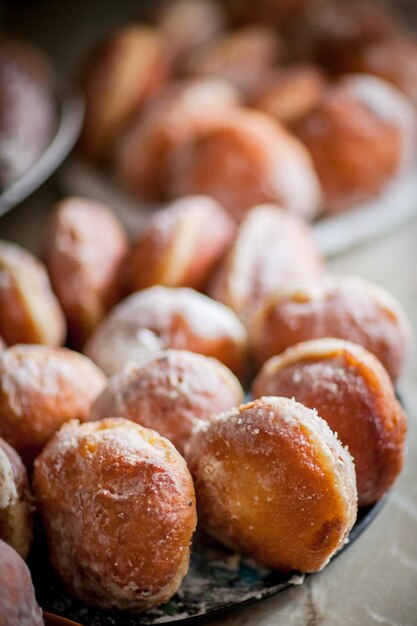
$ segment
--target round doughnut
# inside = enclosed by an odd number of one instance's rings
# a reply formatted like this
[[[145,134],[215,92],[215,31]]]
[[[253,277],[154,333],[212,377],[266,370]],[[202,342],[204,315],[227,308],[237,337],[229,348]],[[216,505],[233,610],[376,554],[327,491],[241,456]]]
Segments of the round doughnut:
[[[319,102],[326,87],[326,80],[318,66],[301,63],[282,67],[273,71],[259,87],[251,100],[251,106],[271,116],[278,121],[286,125],[291,125],[311,111]]]
[[[323,2],[319,0],[313,10],[305,14],[304,19],[294,25],[291,40],[289,44],[293,54],[302,58],[310,58],[334,73],[348,72],[352,62],[358,51],[374,42],[394,39],[401,35],[403,29],[394,13],[387,4],[376,0],[356,0],[352,2],[338,1]]]
[[[249,333],[252,347],[257,363],[261,365],[272,356],[280,354],[287,348],[301,342],[322,337],[333,337],[347,340],[361,345],[376,355],[390,375],[393,381],[397,380],[403,368],[411,335],[409,325],[405,315],[398,303],[383,289],[363,279],[354,277],[327,277],[314,280],[297,281],[276,292],[260,306],[253,319]]]
[[[309,408],[315,409],[348,448],[354,460],[356,472],[359,506],[371,505],[381,498],[392,485],[403,467],[407,422],[405,414],[397,401],[390,378],[376,357],[359,345],[333,338],[323,338],[305,342],[289,348],[281,355],[272,358],[266,362],[253,384],[253,397],[272,396],[281,396],[293,398]]]
[[[142,611],[168,601],[177,590],[188,568],[191,538],[196,525],[196,515],[193,482],[184,460],[171,443],[153,431],[121,418],[112,418],[80,425],[76,420],[66,424],[53,438],[35,462],[34,488],[47,539],[52,566],[68,590],[80,600],[105,609],[121,609],[131,611]]]
[[[405,94],[413,103],[415,107],[417,103],[417,41],[415,37],[408,36],[392,37],[369,43],[363,47],[350,57],[347,64],[349,71],[371,74],[375,75],[393,84]]]
[[[142,114],[134,120],[120,141],[114,160],[117,177],[132,193],[142,199],[157,201],[167,199],[167,183],[171,168],[177,157],[177,152],[185,145],[216,125],[239,104],[239,96],[235,89],[226,82],[218,79],[204,79],[206,80],[181,81],[169,84],[152,99]]]
[[[95,49],[87,63],[82,81],[85,101],[85,112],[83,128],[80,142],[83,153],[91,160],[99,160],[107,158],[111,152],[119,134],[155,91],[165,82],[168,72],[167,50],[161,33],[156,28],[147,25],[133,24],[122,28],[112,34]]]
[[[413,162],[416,152],[417,123],[415,111],[410,101],[394,87],[382,80],[372,76],[359,74],[346,76],[325,92],[317,106],[294,126],[295,132],[306,145],[310,152],[324,192],[326,210],[330,213],[338,213],[377,196],[396,176]]]
[[[173,166],[170,188],[173,197],[197,193],[202,193],[213,197],[240,222],[249,209],[258,204],[271,202],[282,206],[308,218],[314,217],[317,213],[321,200],[320,186],[308,152],[298,139],[265,114],[250,109],[241,109],[228,116],[214,128],[183,148]]]
[[[206,421],[213,415],[223,412],[242,403],[244,398],[244,392],[236,377],[225,366],[215,359],[186,351],[168,350],[155,357],[145,365],[133,362],[126,364],[122,370],[111,378],[108,385],[93,404],[90,419],[95,420],[116,415],[126,418],[154,430],[171,441],[181,453],[193,430],[200,420]]]
[[[209,292],[212,297],[228,305],[244,320],[248,320],[261,301],[290,280],[300,277],[312,277],[321,275],[324,270],[324,261],[313,238],[312,232],[306,222],[296,215],[283,210],[275,205],[259,205],[249,211],[239,227],[237,235],[227,257],[220,267],[212,282]]]
[[[67,319],[69,335],[69,343],[75,347],[81,347],[88,336],[111,306],[120,298],[122,287],[119,269],[127,251],[127,238],[119,221],[106,206],[87,198],[69,197],[57,203],[48,221],[44,232],[43,254],[53,286]]]
[[[199,520],[204,528],[219,541],[271,567],[284,571],[298,570],[305,573],[321,570],[344,542],[355,521],[357,512],[357,497],[354,465],[348,452],[317,413],[292,400],[274,397],[265,397],[223,414],[208,423],[203,423],[193,436],[186,448],[187,459],[194,478],[198,505]]]
[[[226,33],[190,55],[183,69],[184,73],[192,76],[203,77],[215,77],[227,80],[246,96],[253,91],[262,79],[279,59],[282,46],[281,41],[277,33],[269,27],[255,24],[239,30]]]
[[[32,518],[33,510],[32,501],[26,469],[16,451],[0,437],[0,538],[14,548],[23,559],[27,559],[33,538],[33,527]]]
[[[42,263],[31,254],[19,246],[5,241],[0,241],[0,334],[8,345],[19,343],[38,343],[53,346],[57,346],[63,343],[66,332],[64,315],[52,290],[46,270]]]
[[[0,356],[0,436],[16,449],[25,463],[29,465],[63,423],[71,419],[87,421],[92,403],[106,385],[106,377],[86,356],[63,348],[54,349],[36,345],[17,345],[3,352]]]
[[[181,287],[185,286],[200,290],[204,289],[212,272],[232,240],[235,233],[235,225],[230,216],[213,199],[202,196],[194,196],[181,199],[153,214],[148,224],[140,234],[130,253],[126,264],[130,291],[135,291],[159,284],[168,287]]]
[[[211,41],[221,33],[224,27],[224,18],[220,4],[207,0],[174,0],[162,6],[162,10],[158,13],[156,22],[159,29],[163,34],[169,49],[171,60],[174,59],[176,64],[180,64],[198,49]]]
[[[190,351],[217,358],[241,378],[245,374],[247,339],[246,331],[236,315],[228,307],[188,288],[169,288],[157,286],[133,294],[114,308],[98,327],[85,346],[85,353],[108,375],[118,372],[127,361],[133,360],[143,364],[162,350],[171,348]]]
[[[36,600],[33,586],[29,570],[25,562],[14,549],[0,539],[0,620],[1,626],[43,626],[42,612]]]

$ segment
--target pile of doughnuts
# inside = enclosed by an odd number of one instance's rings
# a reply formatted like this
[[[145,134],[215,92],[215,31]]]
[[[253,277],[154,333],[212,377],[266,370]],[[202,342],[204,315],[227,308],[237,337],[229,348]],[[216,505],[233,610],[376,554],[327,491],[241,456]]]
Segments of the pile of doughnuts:
[[[219,542],[274,569],[307,573],[321,570],[347,540],[360,508],[372,506],[390,490],[403,468],[407,420],[394,392],[410,345],[410,328],[400,305],[380,287],[358,277],[330,275],[307,220],[322,206],[337,212],[379,191],[403,163],[410,163],[415,114],[406,97],[375,77],[342,77],[333,82],[316,63],[334,46],[332,74],[344,71],[352,57],[365,61],[367,46],[404,43],[404,34],[376,4],[332,4],[311,14],[305,1],[259,2],[259,25],[251,23],[251,1],[226,2],[229,32],[220,5],[202,0],[177,0],[159,13],[152,24],[128,26],[100,47],[86,70],[87,113],[81,146],[90,159],[109,162],[113,156],[118,175],[135,192],[153,200],[174,198],[153,213],[132,241],[111,208],[89,198],[67,197],[52,208],[37,257],[13,242],[0,242],[0,613],[6,626],[37,626],[43,622],[26,564],[34,541],[43,536],[52,568],[70,595],[103,610],[141,612],[167,602],[178,590],[188,568],[196,524]],[[291,42],[296,66],[278,66]],[[344,29],[334,26],[342,14]]]
[[[0,591],[0,610],[13,623],[15,607],[7,599],[16,598],[35,624],[39,614],[25,562],[33,542],[34,510],[38,512],[53,569],[69,593],[85,603],[102,609],[141,612],[166,602],[175,594],[187,572],[193,535],[197,524],[221,543],[281,571],[315,572],[323,568],[346,541],[360,507],[373,505],[391,488],[403,466],[407,421],[393,389],[403,369],[409,341],[409,326],[402,309],[386,291],[358,277],[331,277],[316,245],[311,227],[302,218],[270,203],[252,207],[238,227],[216,199],[201,195],[182,198],[154,213],[132,243],[110,208],[81,196],[62,199],[46,220],[40,260],[16,244],[0,242],[0,552],[15,573]]]
[[[238,223],[243,220],[251,206],[264,203],[276,203],[311,220],[323,214],[337,214],[376,197],[415,163],[417,139],[417,42],[396,16],[377,0],[294,0],[257,2],[255,11],[250,0],[169,0],[142,21],[130,24],[109,35],[92,52],[85,65],[81,82],[86,100],[86,115],[80,146],[80,155],[110,172],[138,202],[160,202],[191,194],[206,194],[217,200]]]

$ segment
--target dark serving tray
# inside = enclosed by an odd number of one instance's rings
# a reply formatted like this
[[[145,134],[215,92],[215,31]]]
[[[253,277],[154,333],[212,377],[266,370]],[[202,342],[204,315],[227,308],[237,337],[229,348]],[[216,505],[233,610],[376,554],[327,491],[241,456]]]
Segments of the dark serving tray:
[[[185,624],[198,623],[218,617],[228,612],[252,606],[284,591],[292,586],[302,584],[304,577],[297,572],[286,574],[265,567],[226,548],[204,535],[198,534],[194,542],[190,569],[178,592],[167,604],[142,614],[112,613],[85,606],[71,597],[62,587],[44,558],[37,558],[36,551],[30,564],[38,601],[45,611],[74,620],[83,626],[151,626],[157,624]],[[349,540],[334,558],[336,558],[352,545],[352,544],[371,523],[384,505],[386,497],[372,507],[359,511],[357,521],[349,536]],[[39,554],[47,554],[42,550]]]

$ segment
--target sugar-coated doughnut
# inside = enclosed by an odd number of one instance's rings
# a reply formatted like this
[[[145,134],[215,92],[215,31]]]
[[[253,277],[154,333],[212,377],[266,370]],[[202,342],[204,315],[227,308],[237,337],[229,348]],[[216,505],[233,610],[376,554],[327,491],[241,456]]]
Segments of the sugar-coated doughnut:
[[[231,218],[214,199],[203,196],[191,196],[174,202],[166,208],[156,212],[150,219],[148,224],[140,233],[126,261],[129,289],[135,291],[159,284],[168,287],[189,287],[201,290],[207,285],[208,279],[235,235],[235,224]]]
[[[0,538],[14,548],[22,558],[27,559],[33,538],[32,520],[33,506],[26,469],[17,452],[0,437]]]
[[[267,115],[256,110],[242,109],[235,111],[216,126],[191,143],[184,146],[172,168],[172,178],[169,186],[173,197],[197,193],[205,194],[213,197],[234,216],[237,221],[241,221],[249,209],[260,203],[275,203],[311,219],[317,214],[321,201],[320,186],[309,154],[304,146],[298,139]]]
[[[143,113],[132,122],[121,139],[114,158],[116,174],[121,183],[127,187],[131,193],[142,199],[157,201],[166,199],[168,192],[167,188],[171,170],[177,158],[177,154],[184,146],[215,126],[239,105],[239,95],[231,85],[218,78],[171,82],[151,100]]]
[[[270,115],[279,122],[288,125],[292,124],[312,110],[319,101],[326,87],[326,80],[318,66],[300,63],[286,66],[276,69],[266,76],[264,83],[261,83],[251,100],[251,106]]]
[[[43,626],[42,612],[36,600],[33,586],[29,570],[25,562],[12,547],[0,539],[0,622],[1,626]]]
[[[290,280],[300,277],[317,276],[324,272],[324,263],[309,227],[301,218],[275,205],[260,205],[250,210],[239,227],[237,235],[227,257],[220,267],[213,279],[209,292],[212,297],[230,306],[243,320],[248,320],[261,301]]]
[[[107,311],[120,297],[122,289],[120,271],[120,265],[127,251],[127,239],[122,227],[118,220],[105,205],[89,199],[80,197],[68,197],[58,203],[51,214],[45,229],[43,248],[44,256],[54,290],[57,295],[67,319],[70,345],[79,348]]]
[[[193,482],[184,460],[169,441],[152,431],[120,417],[80,425],[76,420],[66,424],[53,438],[35,462],[34,488],[48,543],[50,558],[55,570],[68,590],[83,601],[106,609],[145,610],[169,600],[178,588],[188,568],[191,538],[196,525],[196,515]]]
[[[405,94],[413,103],[415,107],[417,103],[417,39],[412,36],[404,36],[400,37],[392,37],[371,42],[364,46],[348,59],[346,64],[349,70],[361,73],[373,74],[393,84]]]
[[[356,0],[352,2],[346,2],[342,0],[323,2],[318,0],[313,10],[308,11],[298,23],[293,25],[292,36],[289,45],[293,53],[302,58],[309,58],[317,62],[333,73],[342,73],[350,70],[352,60],[356,57],[358,51],[374,42],[397,39],[403,29],[396,16],[390,9],[388,5],[377,0]]]
[[[110,379],[108,385],[93,404],[90,419],[95,420],[116,415],[129,419],[147,428],[151,428],[169,439],[181,453],[194,428],[200,420],[206,421],[213,415],[223,412],[242,403],[244,396],[242,388],[235,376],[221,363],[215,359],[187,351],[167,350],[144,365],[133,362],[127,363],[122,370]]]
[[[254,397],[269,396],[282,396],[293,398],[310,408],[315,409],[348,448],[354,460],[357,478],[358,502],[360,506],[372,504],[381,498],[394,482],[402,468],[404,461],[404,449],[407,426],[406,416],[398,402],[389,376],[375,356],[359,345],[333,338],[323,338],[305,342],[289,348],[281,355],[272,358],[265,363],[253,386]]]
[[[168,348],[192,351],[217,358],[241,378],[244,374],[246,367],[246,350],[247,338],[246,331],[236,315],[227,307],[191,289],[185,288],[169,288],[156,286],[133,294],[114,308],[98,327],[85,346],[85,352],[108,375],[118,372],[126,362],[131,360],[145,363],[157,353]]]
[[[300,280],[279,290],[263,303],[254,316],[250,331],[251,344],[258,366],[272,356],[280,354],[287,348],[303,341],[323,337],[333,337],[347,340],[361,345],[377,356],[394,381],[398,379],[403,368],[410,338],[410,329],[406,317],[399,304],[383,289],[365,280],[355,277],[328,277],[312,280]]]
[[[354,465],[348,452],[317,413],[290,399],[273,397],[265,397],[223,414],[208,423],[202,423],[186,447],[187,460],[195,481],[199,519],[206,530],[225,545],[238,550],[271,567],[286,571],[312,572],[322,569],[333,555],[343,544],[356,519],[357,499]]]
[[[281,56],[282,44],[277,32],[268,26],[256,24],[248,27],[227,33],[197,51],[188,58],[183,71],[193,76],[222,78],[228,81],[241,91],[245,95],[250,94]]]
[[[65,422],[72,419],[87,420],[92,403],[106,385],[106,377],[86,356],[63,348],[54,349],[36,345],[17,345],[3,352],[0,356],[0,436],[16,449],[26,464],[30,464],[56,431]]]
[[[52,291],[49,279],[45,268],[42,263],[30,253],[19,246],[5,241],[0,241],[0,334],[8,345],[12,345],[16,343],[38,343],[53,346],[62,345],[66,333],[65,320],[57,300]]]
[[[168,73],[167,51],[162,34],[155,27],[139,24],[134,24],[123,27],[112,34],[94,50],[86,65],[82,82],[85,101],[85,115],[80,147],[89,159],[98,160],[108,157],[119,133],[146,101],[165,81]]]
[[[162,10],[158,12],[156,22],[166,41],[170,56],[177,64],[182,62],[201,47],[207,44],[220,34],[224,27],[224,18],[220,4],[207,0],[175,0],[162,5]]]
[[[341,212],[380,194],[387,185],[415,159],[417,133],[416,114],[411,102],[392,85],[376,77],[364,74],[348,75],[324,92],[320,102],[303,118],[298,121],[294,128],[297,134],[309,149],[324,192],[326,210],[331,213]]]

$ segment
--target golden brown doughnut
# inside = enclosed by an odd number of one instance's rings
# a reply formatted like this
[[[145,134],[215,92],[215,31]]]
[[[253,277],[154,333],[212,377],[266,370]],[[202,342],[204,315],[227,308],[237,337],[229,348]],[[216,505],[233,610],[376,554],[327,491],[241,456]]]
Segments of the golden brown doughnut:
[[[265,82],[259,86],[250,102],[251,106],[271,116],[278,121],[286,125],[291,125],[311,111],[320,100],[326,86],[326,82],[323,72],[313,64],[300,63],[279,68],[267,75]]]
[[[42,263],[31,254],[19,246],[6,241],[0,241],[0,334],[8,345],[12,345],[16,343],[38,343],[53,346],[62,345],[66,333],[65,320],[56,298],[52,291],[47,273]]]
[[[199,519],[206,530],[225,545],[238,550],[271,567],[285,571],[313,572],[322,569],[333,555],[343,544],[356,519],[357,499],[354,465],[348,452],[317,413],[292,400],[274,397],[265,397],[223,414],[207,423],[202,423],[186,447],[187,460],[195,481]]]
[[[165,37],[171,58],[177,63],[181,63],[202,46],[208,43],[221,33],[224,27],[224,18],[220,4],[207,0],[176,0],[165,3],[157,16],[157,25]]]
[[[310,408],[315,409],[348,448],[354,460],[357,478],[358,502],[360,506],[370,505],[379,500],[392,485],[403,467],[407,422],[405,414],[397,401],[390,378],[376,357],[359,345],[333,338],[323,338],[305,342],[289,348],[281,355],[272,358],[265,363],[253,386],[254,398],[268,395],[292,398]]]
[[[241,378],[245,374],[247,339],[246,331],[236,315],[227,307],[191,289],[185,288],[168,288],[156,286],[133,294],[114,308],[98,327],[85,346],[85,353],[109,375],[118,372],[126,362],[133,360],[143,364],[160,351],[171,348],[190,351],[217,358]]]
[[[80,425],[76,420],[65,425],[53,438],[35,462],[34,487],[48,543],[50,558],[56,572],[70,592],[83,601],[106,609],[145,610],[169,600],[178,588],[188,568],[191,538],[196,525],[195,497],[193,483],[185,462],[170,442],[153,431],[121,418],[114,418]]]
[[[178,151],[183,146],[213,127],[238,105],[239,97],[235,89],[226,82],[218,79],[204,79],[206,80],[182,81],[170,84],[151,100],[142,115],[138,117],[126,131],[120,142],[115,157],[115,165],[117,177],[131,192],[141,198],[154,201],[166,199],[167,193],[167,180]]]
[[[16,449],[25,463],[29,465],[63,423],[71,419],[87,421],[92,403],[106,385],[106,379],[103,373],[85,356],[64,348],[54,349],[36,345],[17,345],[0,354],[0,436]]]
[[[326,210],[330,213],[338,213],[377,196],[401,172],[414,160],[416,151],[416,115],[411,102],[396,89],[381,79],[367,75],[347,75],[325,92],[317,106],[294,126],[295,132],[306,145],[310,152],[324,191]]]
[[[93,404],[90,419],[95,420],[116,415],[126,418],[154,430],[171,441],[181,453],[191,434],[193,427],[201,420],[206,421],[212,416],[243,403],[244,393],[237,379],[225,366],[215,359],[186,351],[168,350],[155,357],[145,365],[133,362],[127,363],[122,370],[111,378],[108,385]]]
[[[126,264],[130,291],[135,291],[158,284],[169,287],[181,287],[185,286],[200,290],[204,289],[214,268],[231,242],[235,232],[235,224],[231,218],[214,199],[203,196],[191,196],[176,201],[153,215],[133,246]]]
[[[106,206],[87,198],[75,197],[68,197],[56,205],[46,225],[43,244],[44,256],[54,290],[57,295],[67,319],[70,345],[78,348],[82,346],[86,339],[110,307],[120,298],[122,290],[122,281],[120,273],[120,265],[127,251],[127,240],[121,224]]]
[[[357,53],[363,47],[382,40],[395,38],[402,35],[403,29],[396,16],[385,3],[376,0],[355,0],[347,2],[344,0],[317,2],[313,9],[305,13],[304,19],[293,25],[289,46],[302,58],[309,58],[319,63],[331,71],[337,73],[344,72],[350,69],[351,64]]]
[[[12,546],[23,559],[27,559],[33,538],[33,524],[32,520],[33,506],[26,469],[16,451],[0,437],[0,539]]]
[[[351,56],[346,64],[349,70],[355,72],[373,74],[393,84],[399,89],[417,106],[417,38],[410,36],[392,37],[372,42],[364,46]]]
[[[228,81],[241,91],[243,95],[249,95],[271,68],[279,59],[281,55],[281,41],[277,33],[268,26],[253,25],[245,28],[227,33],[202,48],[189,57],[184,67],[184,73],[192,76],[203,77],[213,77],[222,78]]]
[[[319,276],[324,271],[324,262],[307,224],[299,217],[286,211],[275,205],[259,205],[249,211],[240,226],[231,250],[215,276],[209,291],[212,297],[228,305],[243,319],[247,321],[260,302],[291,279],[310,276]]]
[[[166,79],[168,72],[167,52],[163,38],[156,28],[138,24],[124,27],[114,33],[94,50],[87,64],[82,80],[86,106],[84,124],[81,139],[81,146],[84,153],[91,161],[107,157],[111,151],[118,134],[122,131],[124,126]]]
[[[189,194],[200,193],[212,196],[234,216],[240,222],[249,209],[258,204],[271,202],[282,206],[308,218],[316,216],[321,200],[320,186],[309,155],[302,143],[268,116],[260,112],[247,109],[235,111],[214,128],[203,135],[193,143],[184,147],[172,169],[171,194],[175,197]]]
[[[43,626],[42,612],[36,600],[33,586],[29,570],[25,562],[11,546],[0,540],[0,619],[1,626]]]
[[[328,278],[300,281],[279,290],[262,304],[254,317],[250,333],[251,345],[258,364],[261,365],[270,357],[281,353],[287,348],[303,341],[323,337],[333,337],[347,340],[362,345],[379,359],[390,375],[393,381],[397,380],[403,368],[410,338],[410,329],[404,313],[398,303],[383,289],[365,280],[356,277]]]

